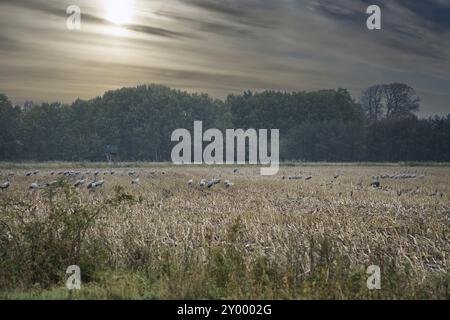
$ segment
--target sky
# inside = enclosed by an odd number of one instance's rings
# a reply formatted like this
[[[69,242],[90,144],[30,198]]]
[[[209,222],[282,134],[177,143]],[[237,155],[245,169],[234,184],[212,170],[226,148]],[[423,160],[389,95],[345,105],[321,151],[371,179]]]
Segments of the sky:
[[[422,101],[419,116],[445,115],[450,113],[450,0],[246,0],[0,0],[0,92],[7,95],[16,105],[30,99],[35,102],[54,101],[69,103],[78,98],[91,99],[111,89],[154,83],[192,92],[206,92],[214,97],[223,99],[229,94],[252,90],[308,91],[326,89],[347,88],[357,100],[363,88],[380,83],[403,82],[415,88]],[[373,4],[380,5],[382,16],[382,30],[367,30],[367,7]],[[71,4],[81,8],[81,30],[69,30],[66,25],[67,9]]]

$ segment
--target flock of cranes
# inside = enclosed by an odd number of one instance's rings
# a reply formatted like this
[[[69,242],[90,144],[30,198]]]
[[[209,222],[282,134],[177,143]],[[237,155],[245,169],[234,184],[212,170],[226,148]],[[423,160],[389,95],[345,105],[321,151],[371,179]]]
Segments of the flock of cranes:
[[[92,173],[89,170],[83,173],[79,171],[70,170],[70,171],[49,172],[50,176],[58,176],[65,177],[68,181],[72,181],[73,187],[77,188],[81,187],[87,183],[87,189],[96,189],[101,187],[105,184],[105,180],[98,180],[98,176],[101,174],[100,171],[92,171],[93,180],[88,183],[84,175],[89,175]],[[40,184],[36,182],[31,183],[28,188],[30,190],[34,190],[45,189],[54,186],[58,184],[58,180],[54,180],[47,183]],[[15,176],[15,173],[11,173],[7,175],[7,181],[0,184],[0,189],[4,190],[8,189],[11,185],[11,178]],[[37,176],[41,171],[37,170],[25,172],[25,177]],[[110,169],[109,171],[102,172],[104,176],[109,175],[113,175],[116,173]],[[132,184],[135,184],[136,179],[132,178]],[[139,180],[137,177],[137,183]]]
[[[282,176],[282,179],[285,180],[285,179],[290,180],[299,180],[303,179],[307,181],[312,179],[312,176],[293,175],[291,175],[286,178],[285,176]]]
[[[198,184],[201,189],[207,188],[209,189],[216,185],[220,184],[221,180],[221,179],[214,178],[209,180],[202,178],[199,182],[199,184]],[[224,180],[223,184],[225,188],[229,188],[235,185],[234,184],[234,183],[229,180]],[[194,185],[194,181],[193,179],[189,179],[188,182],[188,186],[192,187]]]
[[[88,170],[83,172],[71,170],[66,171],[58,171],[60,172],[51,171],[49,176],[60,176],[66,178],[66,181],[69,181],[73,187],[80,188],[86,185],[86,188],[90,190],[95,190],[105,185],[105,179],[99,179],[99,176],[115,175],[115,171],[109,170],[102,173],[99,171],[92,171]],[[202,189],[206,188],[210,189],[214,186],[220,184],[221,180],[216,178],[208,180],[206,179],[201,179],[198,186]],[[27,189],[34,190],[45,189],[58,184],[58,180],[47,183],[39,184],[36,182],[32,182]],[[132,185],[140,185],[140,178],[135,170],[129,170],[126,174],[130,177]],[[0,190],[7,190],[11,185],[10,178],[14,177],[15,173],[9,173],[6,181],[0,184]],[[37,170],[25,172],[25,177],[37,176],[41,171]],[[223,184],[225,188],[229,188],[235,185],[229,180],[224,180]],[[158,171],[153,170],[146,173],[154,176]],[[194,184],[193,178],[188,181],[188,186],[193,186]],[[92,175],[93,179],[89,181],[85,176]],[[160,171],[160,175],[166,175],[166,171]],[[237,168],[232,172],[237,173]]]
[[[98,170],[94,171],[88,170],[83,172],[72,170],[49,172],[50,176],[61,176],[66,178],[74,188],[80,188],[86,185],[87,189],[92,191],[100,188],[104,186],[106,180],[98,178],[101,176],[115,175],[115,171],[111,170],[107,170],[102,172]],[[424,179],[426,175],[422,174],[406,172],[392,174],[384,174],[372,177],[372,181],[369,185],[375,188],[381,188],[381,179]],[[199,189],[210,189],[221,183],[221,179],[216,178],[208,179],[202,178],[198,183]],[[59,183],[57,179],[51,182],[40,184],[33,182],[28,186],[30,190],[46,189]],[[131,185],[140,185],[140,177],[135,170],[129,170],[125,173],[131,180]],[[282,176],[282,180],[303,180],[307,181],[313,178],[309,175],[290,175],[288,176]],[[0,190],[7,190],[11,185],[11,178],[15,176],[15,173],[9,173],[4,182],[0,182]],[[234,186],[234,183],[229,180],[223,180],[223,186],[227,189]],[[39,175],[39,170],[25,172],[26,177],[36,176]],[[188,186],[191,187],[195,185],[194,179],[188,179]],[[147,174],[154,175],[157,173],[156,169],[151,171],[146,171]],[[339,178],[338,174],[333,177],[332,182]],[[233,169],[234,174],[238,174],[238,169]],[[160,175],[165,175],[166,171],[160,171]],[[86,176],[92,176],[92,179],[87,179]],[[417,190],[412,191],[417,192]]]
[[[380,175],[376,176],[373,176],[372,179],[371,186],[375,187],[376,188],[380,188],[381,184],[380,180],[383,179],[392,179],[396,180],[403,179],[425,179],[425,175],[424,174],[420,174],[408,172],[403,172],[405,173],[385,174]]]

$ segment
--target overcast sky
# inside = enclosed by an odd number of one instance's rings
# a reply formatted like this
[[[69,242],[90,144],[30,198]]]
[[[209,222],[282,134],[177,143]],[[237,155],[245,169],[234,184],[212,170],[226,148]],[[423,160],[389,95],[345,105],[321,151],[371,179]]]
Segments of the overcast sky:
[[[272,89],[289,91],[346,88],[357,98],[363,88],[377,83],[404,82],[415,88],[422,99],[422,116],[450,114],[450,0],[391,0],[381,1],[359,0],[133,0],[0,0],[0,91],[8,96],[14,103],[21,104],[26,100],[71,102],[77,98],[88,99],[103,94],[106,90],[147,83],[156,83],[193,92],[206,92],[218,98],[245,90],[259,90]],[[369,31],[366,27],[366,9],[369,4],[378,4],[382,9],[382,31]],[[80,31],[71,31],[66,28],[66,10],[69,5],[78,5],[82,11]]]

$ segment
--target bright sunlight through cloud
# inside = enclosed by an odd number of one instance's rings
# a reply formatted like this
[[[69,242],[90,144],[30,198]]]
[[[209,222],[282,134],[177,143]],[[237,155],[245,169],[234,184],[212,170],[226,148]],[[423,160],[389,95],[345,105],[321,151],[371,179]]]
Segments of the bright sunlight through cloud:
[[[134,10],[133,5],[131,0],[104,0],[105,12],[105,18],[110,21],[116,24],[121,25],[131,23],[134,14]]]

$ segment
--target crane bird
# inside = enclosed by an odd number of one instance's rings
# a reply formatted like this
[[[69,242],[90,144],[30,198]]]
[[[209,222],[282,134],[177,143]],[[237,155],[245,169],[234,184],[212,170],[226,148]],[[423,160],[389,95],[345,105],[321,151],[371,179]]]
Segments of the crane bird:
[[[98,181],[94,181],[88,184],[87,189],[96,189],[103,186],[105,182],[104,180],[100,180]]]
[[[0,188],[2,191],[8,189],[10,186],[9,175],[7,178],[7,181],[0,184]]]
[[[210,188],[215,185],[219,183],[220,183],[220,179],[212,178],[214,179],[209,180],[207,184],[207,187]]]
[[[75,189],[76,188],[84,184],[85,183],[85,179],[83,176],[81,179],[76,181],[74,185]]]
[[[229,181],[230,180],[225,180],[224,182],[224,186],[227,188],[229,188],[233,186],[235,184]]]
[[[191,180],[188,180],[188,186],[192,186],[193,184],[193,179],[189,179]]]
[[[201,179],[199,183],[199,185],[202,189],[203,188],[206,186],[206,180],[205,179]]]
[[[128,175],[131,176],[132,176],[136,174],[136,171],[132,170],[130,170],[129,172],[128,170]]]
[[[40,188],[40,187],[35,181],[33,184],[32,182],[29,188],[31,190],[36,190]]]
[[[134,178],[132,178],[131,184],[134,185],[138,185],[140,181],[140,178],[138,177]]]
[[[380,187],[380,183],[379,178],[378,176],[376,176],[372,177],[372,179],[371,186],[375,188],[379,188]]]
[[[50,187],[50,183],[45,183],[41,185],[40,184],[38,188],[41,189],[45,189]]]
[[[28,177],[32,175],[32,172],[27,172],[26,175]]]
[[[309,176],[304,179],[307,181],[312,179],[312,176]]]

